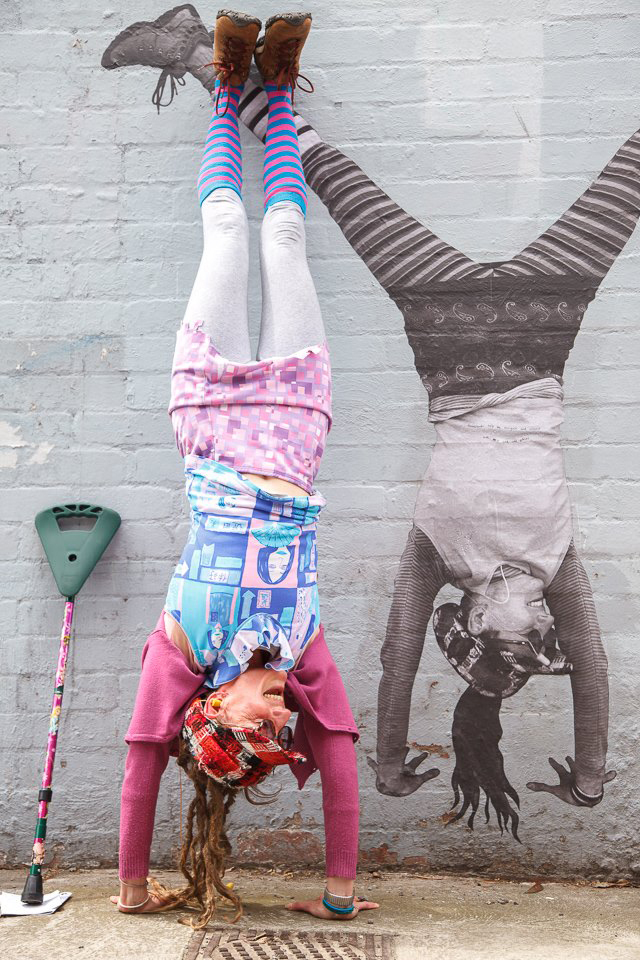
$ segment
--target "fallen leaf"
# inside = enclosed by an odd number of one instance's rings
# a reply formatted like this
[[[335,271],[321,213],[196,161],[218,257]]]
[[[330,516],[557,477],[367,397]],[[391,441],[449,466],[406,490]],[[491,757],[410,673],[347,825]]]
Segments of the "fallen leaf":
[[[446,825],[456,817],[456,810],[452,810],[444,813],[438,819]]]
[[[541,892],[544,888],[540,880],[535,880],[525,893],[529,894],[533,894]]]
[[[595,888],[603,888],[626,887],[630,886],[630,881],[627,879],[622,879],[615,881],[596,881],[592,882],[591,886]]]
[[[437,756],[443,759],[449,759],[451,754],[441,745],[433,743],[431,744],[421,744],[415,741],[410,743],[410,746],[421,752],[425,752],[431,755]]]

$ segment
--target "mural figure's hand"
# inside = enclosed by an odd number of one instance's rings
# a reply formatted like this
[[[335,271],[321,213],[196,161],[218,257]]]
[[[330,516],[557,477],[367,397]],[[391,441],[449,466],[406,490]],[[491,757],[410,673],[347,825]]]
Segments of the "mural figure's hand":
[[[576,786],[575,775],[575,762],[571,757],[566,756],[567,769],[553,758],[549,758],[549,763],[558,776],[560,782],[556,785],[547,784],[536,781],[526,783],[527,788],[535,792],[546,792],[571,805],[579,807],[593,807],[602,801],[603,792],[591,802],[587,802],[583,799],[577,799],[572,790]],[[612,770],[606,773],[603,778],[602,784],[610,782],[616,777],[616,771]]]
[[[367,761],[376,774],[376,789],[382,794],[392,796],[408,796],[417,790],[426,782],[438,776],[441,771],[437,768],[432,768],[418,773],[417,768],[429,755],[425,751],[406,763],[407,747],[402,755],[392,762],[378,763],[368,756]]]

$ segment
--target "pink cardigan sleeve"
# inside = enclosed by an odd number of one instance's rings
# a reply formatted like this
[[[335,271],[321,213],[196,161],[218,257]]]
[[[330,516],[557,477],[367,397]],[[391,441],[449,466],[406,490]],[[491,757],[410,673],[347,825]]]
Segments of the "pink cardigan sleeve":
[[[299,715],[296,727],[296,743],[309,758],[309,763],[301,766],[300,787],[315,769],[319,769],[322,783],[326,844],[326,867],[328,876],[355,877],[358,848],[358,782],[354,740],[357,730],[337,668],[321,634],[305,654],[301,663],[288,677],[287,693]],[[120,876],[125,879],[147,876],[159,785],[181,727],[185,709],[200,687],[202,678],[190,670],[183,656],[168,639],[159,623],[143,651],[143,668],[132,722],[126,737],[129,747],[122,790],[120,833]]]

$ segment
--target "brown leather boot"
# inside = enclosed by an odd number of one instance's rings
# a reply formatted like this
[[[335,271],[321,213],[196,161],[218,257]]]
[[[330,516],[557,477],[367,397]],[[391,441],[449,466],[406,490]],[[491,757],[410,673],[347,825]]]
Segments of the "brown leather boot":
[[[214,32],[214,48],[213,65],[221,79],[221,85],[242,86],[248,77],[252,56],[261,26],[261,20],[243,13],[224,9],[218,12]]]
[[[255,61],[264,82],[275,83],[279,86],[291,86],[292,90],[298,85],[300,54],[311,28],[312,16],[308,13],[290,13],[273,16],[267,21],[264,35],[258,42],[255,49]],[[307,78],[301,77],[309,84],[308,91],[313,92],[313,86]]]

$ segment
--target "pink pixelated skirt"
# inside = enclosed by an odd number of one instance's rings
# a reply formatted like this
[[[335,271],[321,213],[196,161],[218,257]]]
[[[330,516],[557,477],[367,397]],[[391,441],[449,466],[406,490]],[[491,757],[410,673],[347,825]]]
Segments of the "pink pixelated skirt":
[[[308,493],[312,493],[331,422],[331,369],[327,343],[311,346],[292,355],[239,363],[221,356],[205,332],[183,326],[178,332],[173,364],[170,412],[178,448],[182,456],[194,455],[219,462],[240,472],[276,477],[296,484]]]

